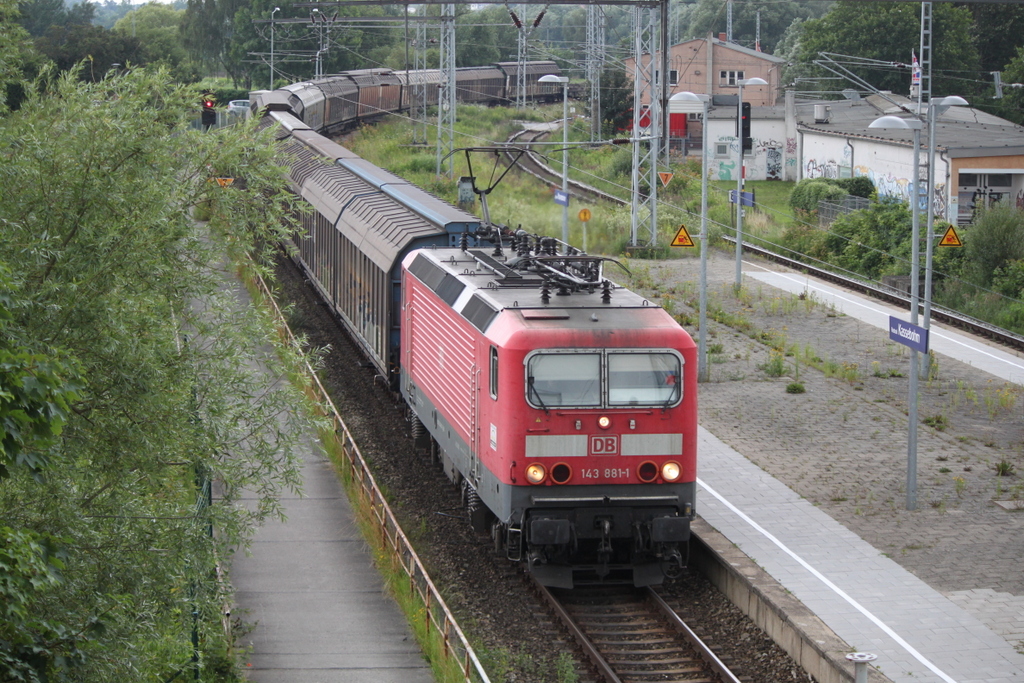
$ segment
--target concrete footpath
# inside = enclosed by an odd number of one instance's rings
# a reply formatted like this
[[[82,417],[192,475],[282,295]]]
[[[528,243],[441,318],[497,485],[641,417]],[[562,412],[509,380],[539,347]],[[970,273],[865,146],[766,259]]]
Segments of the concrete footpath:
[[[304,449],[304,497],[285,497],[286,522],[270,522],[257,533],[250,557],[238,556],[232,561],[231,578],[236,590],[236,613],[256,627],[239,644],[249,648],[250,680],[269,683],[433,683],[433,675],[396,604],[384,592],[381,577],[373,563],[344,493],[329,462],[311,446]]]
[[[249,556],[238,552],[230,561],[230,580],[236,591],[232,616],[254,627],[235,644],[248,650],[248,679],[263,683],[433,683],[434,678],[403,614],[388,595],[354,519],[353,511],[331,465],[316,444],[316,434],[304,434],[299,451],[302,458],[302,496],[284,491],[281,496],[286,521],[270,521],[256,532]],[[232,285],[242,306],[249,303],[247,292],[236,283]],[[243,493],[243,502],[253,505],[257,497]]]

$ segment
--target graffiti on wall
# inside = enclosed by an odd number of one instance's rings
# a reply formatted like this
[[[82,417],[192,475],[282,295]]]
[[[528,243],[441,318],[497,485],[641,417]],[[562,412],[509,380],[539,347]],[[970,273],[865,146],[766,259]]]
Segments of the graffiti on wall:
[[[770,147],[765,151],[766,159],[766,179],[771,180],[782,180],[783,175],[782,152],[782,148],[777,147]]]
[[[839,163],[834,160],[821,160],[809,159],[805,167],[805,177],[810,178],[818,178],[839,179]]]

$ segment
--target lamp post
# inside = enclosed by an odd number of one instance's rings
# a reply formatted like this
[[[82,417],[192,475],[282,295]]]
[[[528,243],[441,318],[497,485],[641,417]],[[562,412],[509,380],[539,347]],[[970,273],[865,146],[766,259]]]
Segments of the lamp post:
[[[707,240],[708,202],[708,123],[709,99],[708,95],[699,95],[685,91],[671,96],[670,101],[700,101],[702,105],[702,156],[701,209],[700,252],[698,352],[698,382],[708,382],[707,343],[706,333],[707,327],[706,313],[707,307]]]
[[[737,80],[738,91],[737,108],[737,127],[738,149],[736,205],[737,216],[736,220],[735,275],[734,291],[739,292],[742,282],[742,219],[743,215],[742,198],[742,193],[744,177],[743,168],[743,158],[744,154],[742,128],[742,94],[744,85],[768,85],[767,81],[759,77]]]
[[[270,59],[270,89],[273,90],[274,76],[274,31],[275,27],[274,18],[274,14],[280,10],[280,7],[275,7],[271,13],[271,36]]]
[[[877,129],[913,130],[913,178],[911,186],[912,242],[911,273],[910,277],[911,323],[917,326],[919,309],[918,289],[919,285],[920,248],[919,225],[919,197],[917,172],[919,168],[921,121],[916,118],[906,119],[892,115],[879,117],[870,123],[868,128]],[[910,382],[908,402],[908,450],[906,510],[916,510],[916,485],[918,386],[918,351],[911,346],[910,355]]]
[[[568,222],[568,127],[569,129],[567,97],[569,77],[548,74],[541,77],[538,82],[547,83],[561,83],[563,87],[563,135],[562,174],[562,192],[565,199],[562,209],[562,241],[565,247],[569,245]]]
[[[932,98],[929,103],[928,110],[927,197],[926,205],[927,209],[926,226],[926,265],[924,291],[923,327],[927,330],[930,326],[930,317],[932,286],[932,271],[933,245],[935,237],[932,232],[934,219],[933,205],[935,182],[935,151],[936,121],[939,115],[946,111],[950,106],[963,106],[968,105],[968,101],[961,96],[952,95],[940,98]],[[922,364],[926,363],[928,359],[923,359]]]

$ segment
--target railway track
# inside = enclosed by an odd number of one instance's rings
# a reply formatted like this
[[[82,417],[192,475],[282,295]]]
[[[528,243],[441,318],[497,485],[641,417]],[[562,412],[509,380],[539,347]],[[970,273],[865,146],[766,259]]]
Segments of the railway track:
[[[601,680],[607,683],[643,683],[656,681],[671,683],[741,683],[729,669],[653,589],[637,589],[625,586],[577,588],[570,591],[550,590],[534,582],[534,587],[575,640]]]
[[[789,258],[745,241],[742,246],[746,252],[756,254],[770,260],[800,271],[814,278],[833,283],[882,301],[899,305],[909,309],[910,303],[909,295],[897,289],[847,276]],[[931,317],[946,324],[989,339],[1007,347],[1017,350],[1024,350],[1024,337],[959,312],[931,304]],[[727,241],[735,245],[735,238],[722,236]],[[923,313],[923,301],[920,305]]]

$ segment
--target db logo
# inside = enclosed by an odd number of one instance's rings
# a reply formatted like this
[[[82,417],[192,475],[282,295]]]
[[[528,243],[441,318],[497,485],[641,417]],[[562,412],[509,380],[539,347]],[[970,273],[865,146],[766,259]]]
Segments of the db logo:
[[[614,456],[619,454],[619,444],[617,435],[592,435],[590,438],[590,455],[601,456]]]

